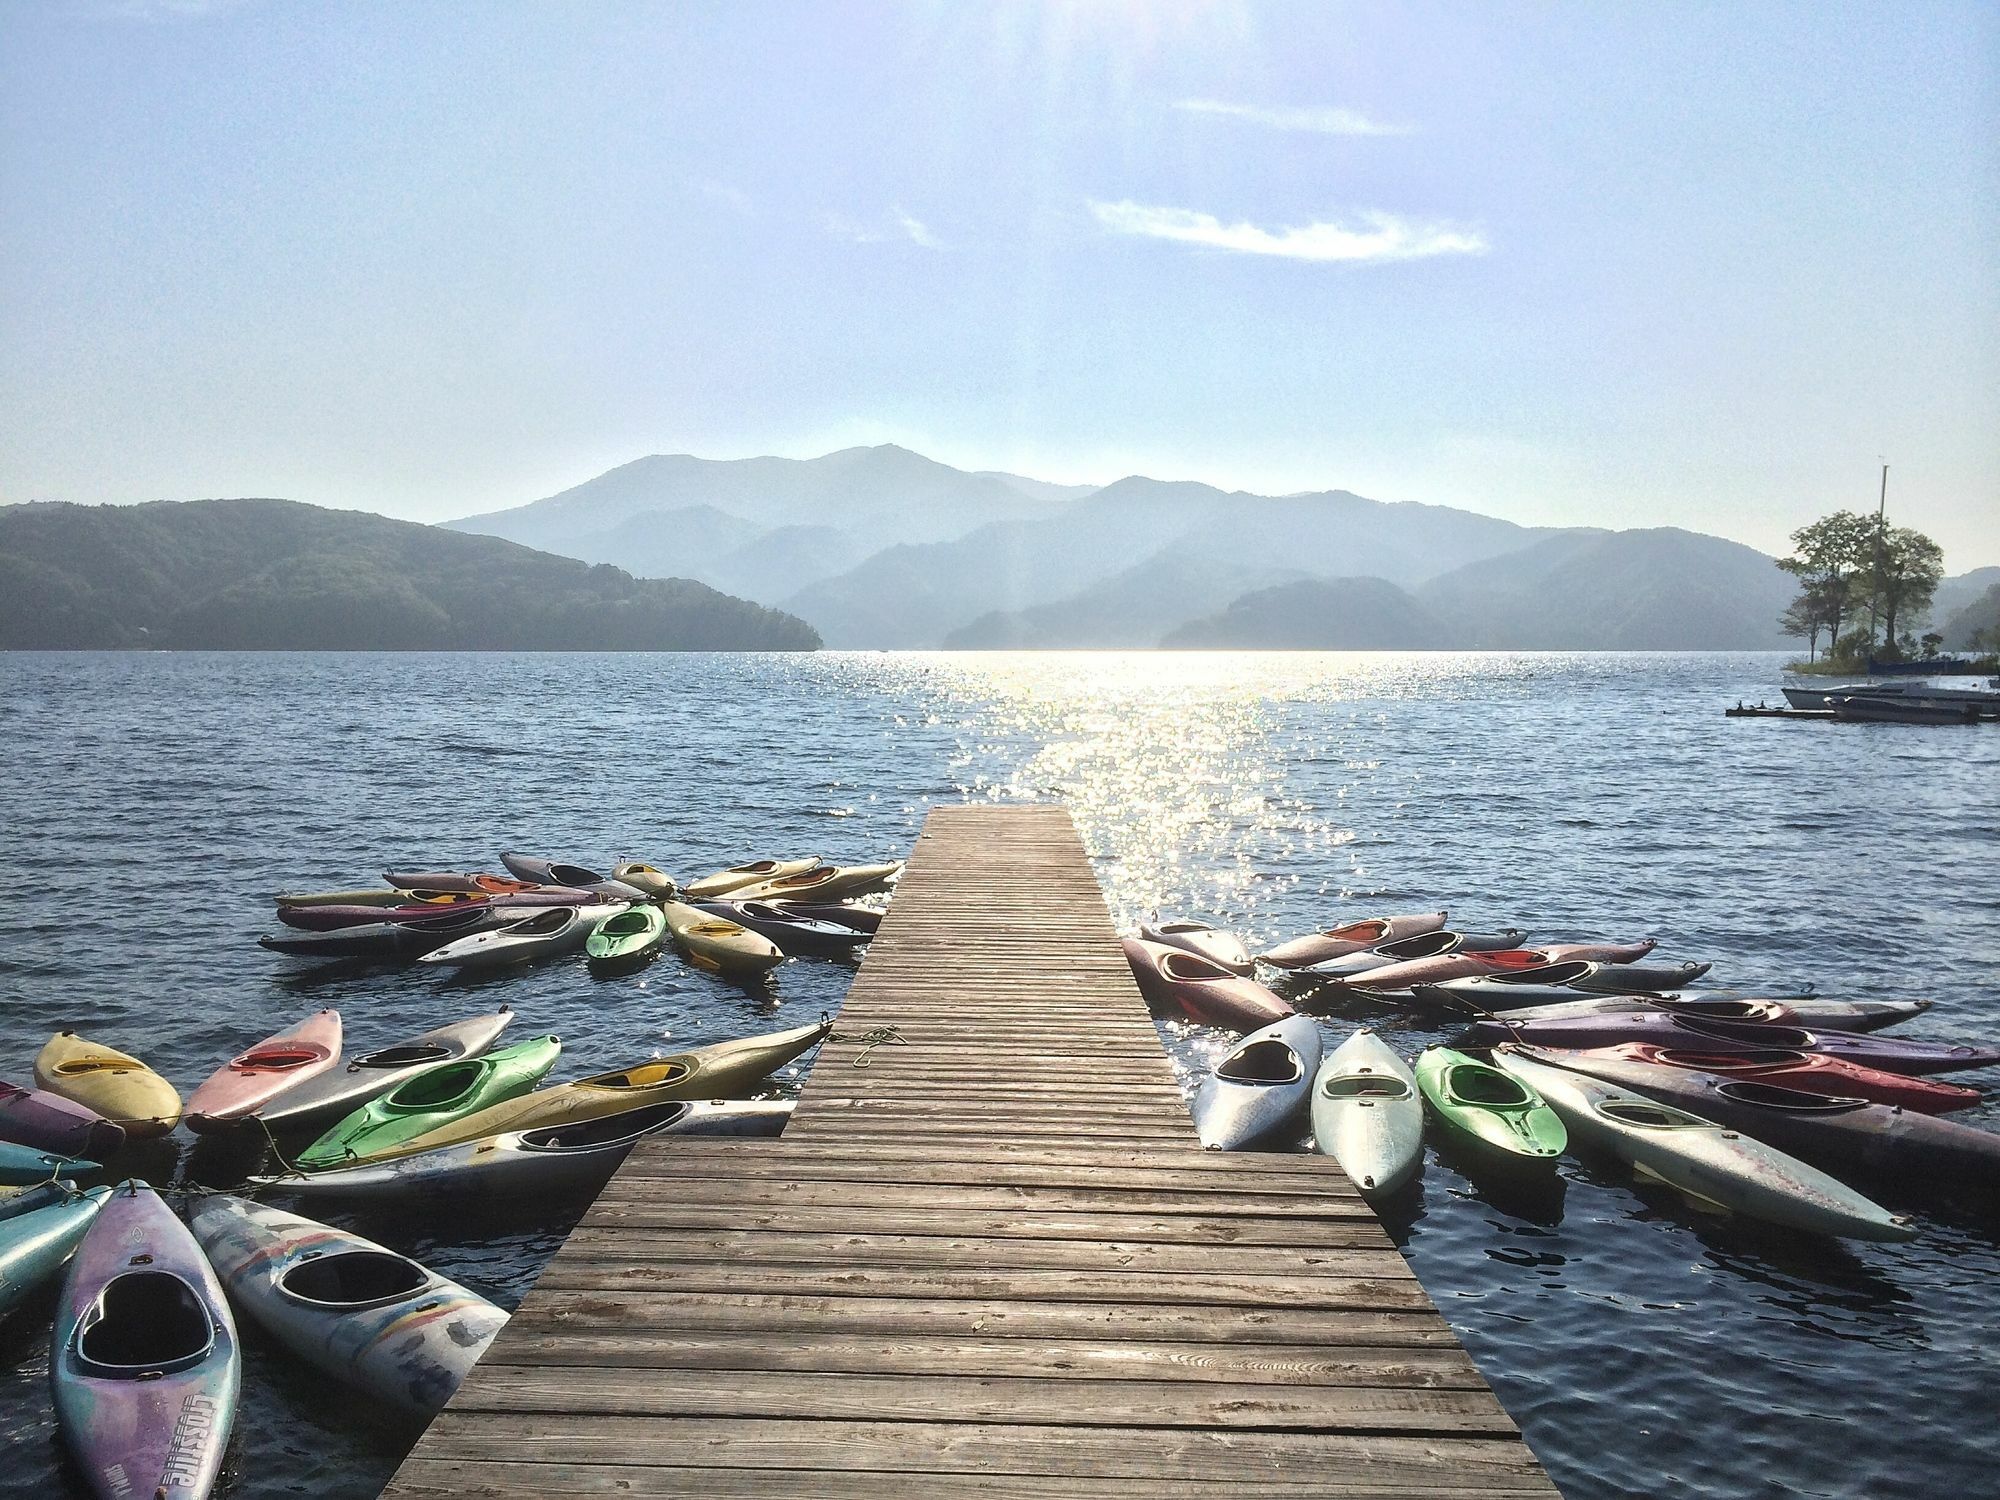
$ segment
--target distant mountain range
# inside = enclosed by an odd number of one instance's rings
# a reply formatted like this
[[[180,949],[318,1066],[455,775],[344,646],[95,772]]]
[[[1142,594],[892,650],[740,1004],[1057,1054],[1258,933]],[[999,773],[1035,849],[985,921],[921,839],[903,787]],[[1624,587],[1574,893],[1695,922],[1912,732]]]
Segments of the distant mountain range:
[[[1796,587],[1768,556],[1734,542],[1676,529],[1533,528],[1455,508],[1373,500],[1341,490],[1271,497],[1135,476],[1098,488],[1058,485],[998,472],[967,473],[894,446],[845,450],[814,460],[703,460],[681,455],[644,458],[540,502],[448,524],[638,571],[687,576],[799,615],[836,648],[1052,648],[1187,645],[1537,649],[1780,649],[1795,645],[1776,626]]]
[[[30,504],[0,507],[0,648],[162,647],[248,649],[811,650],[820,640],[805,622],[686,579],[648,579],[487,537],[462,535],[423,525],[269,498],[121,505]]]

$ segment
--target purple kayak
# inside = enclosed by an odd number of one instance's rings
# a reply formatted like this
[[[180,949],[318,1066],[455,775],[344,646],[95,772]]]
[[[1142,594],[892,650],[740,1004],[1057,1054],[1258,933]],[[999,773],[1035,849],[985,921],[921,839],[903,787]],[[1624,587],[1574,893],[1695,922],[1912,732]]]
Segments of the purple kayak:
[[[1480,1046],[1515,1041],[1555,1047],[1581,1049],[1640,1042],[1700,1052],[1725,1053],[1774,1049],[1822,1053],[1891,1072],[1925,1074],[1990,1066],[2000,1062],[2000,1050],[1766,1023],[1715,1020],[1668,1012],[1632,1012],[1520,1023],[1481,1019],[1470,1030]]]
[[[101,1117],[87,1107],[46,1091],[0,1082],[0,1139],[69,1157],[105,1161],[124,1144],[126,1133],[123,1127]]]
[[[582,889],[552,888],[491,896],[475,894],[445,902],[419,902],[387,907],[334,904],[304,907],[280,907],[276,914],[283,924],[305,931],[334,931],[353,927],[428,921],[440,917],[469,910],[487,911],[522,910],[548,906],[589,904],[594,898]]]
[[[238,1340],[223,1290],[193,1236],[150,1187],[134,1179],[119,1186],[104,1204],[73,1257],[56,1313],[51,1359],[51,1380],[58,1423],[86,1481],[103,1500],[196,1500],[209,1494],[219,1474],[232,1427],[240,1383]]]

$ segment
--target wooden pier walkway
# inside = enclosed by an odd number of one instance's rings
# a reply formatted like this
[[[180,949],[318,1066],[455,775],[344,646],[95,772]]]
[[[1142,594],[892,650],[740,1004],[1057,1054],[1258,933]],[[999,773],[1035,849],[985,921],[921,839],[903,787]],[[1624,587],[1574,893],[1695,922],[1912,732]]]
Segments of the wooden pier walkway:
[[[388,1489],[388,1495],[930,1497],[1357,1495],[1548,1497],[1555,1493],[1519,1433],[1349,1181],[1324,1157],[1203,1153],[1067,812],[1057,807],[936,808],[786,1133],[779,1141],[668,1139],[637,1147]],[[869,1034],[893,1026],[903,1041],[868,1044]]]

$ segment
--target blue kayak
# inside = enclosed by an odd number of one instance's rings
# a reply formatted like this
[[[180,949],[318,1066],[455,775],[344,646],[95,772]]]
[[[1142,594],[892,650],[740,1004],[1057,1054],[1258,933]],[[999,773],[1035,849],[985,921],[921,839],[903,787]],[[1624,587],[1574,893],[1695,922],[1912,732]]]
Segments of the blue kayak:
[[[70,1257],[112,1189],[106,1185],[81,1193],[65,1190],[67,1195],[60,1201],[0,1221],[0,1317],[4,1317],[42,1284],[51,1279]]]
[[[69,1158],[12,1142],[0,1141],[0,1186],[27,1186],[59,1178],[75,1178],[99,1170],[99,1163]]]

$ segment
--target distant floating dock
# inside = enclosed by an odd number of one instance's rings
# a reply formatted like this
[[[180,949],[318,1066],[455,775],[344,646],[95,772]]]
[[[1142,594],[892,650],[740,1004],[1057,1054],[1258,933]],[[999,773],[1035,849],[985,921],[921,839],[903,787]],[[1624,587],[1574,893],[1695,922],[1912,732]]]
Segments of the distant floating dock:
[[[1740,704],[1724,710],[1725,716],[1735,718],[1762,718],[1804,720],[1833,721],[1839,718],[1832,709],[1796,709],[1787,707],[1762,705],[1748,706]]]
[[[384,1493],[394,1497],[783,1496],[790,1500],[1361,1495],[1543,1500],[1557,1493],[1491,1390],[1339,1166],[1325,1157],[1203,1152],[1069,816],[1059,807],[934,809],[886,918],[781,1140],[663,1139],[638,1146]]]

